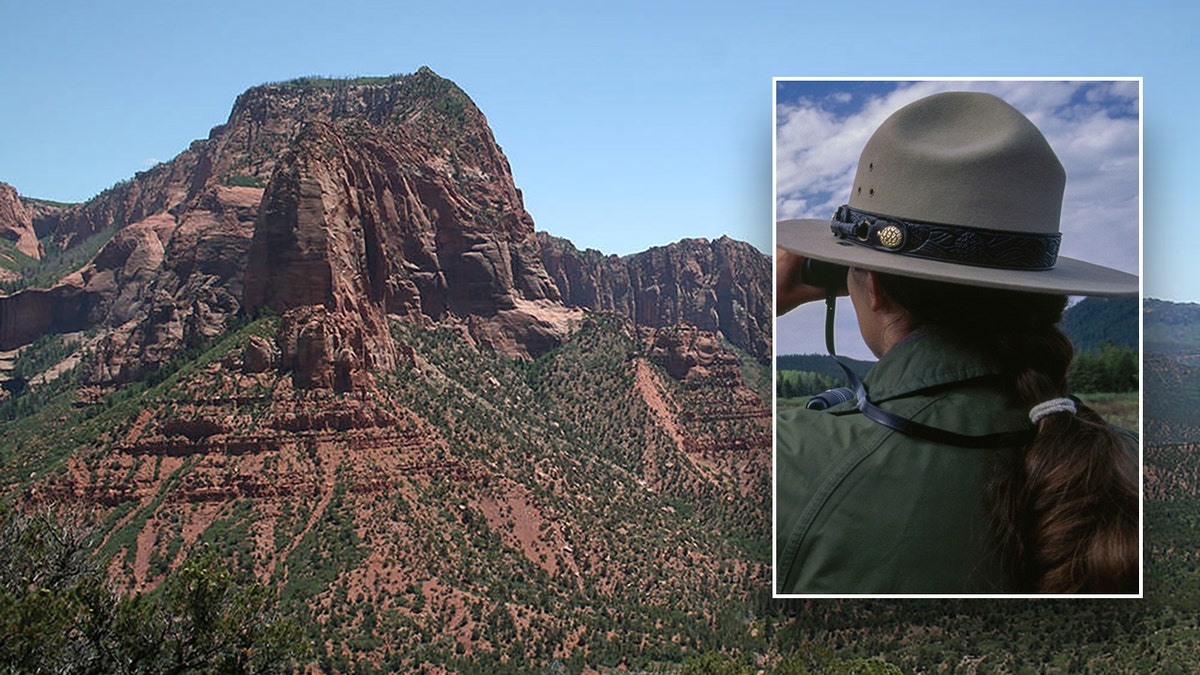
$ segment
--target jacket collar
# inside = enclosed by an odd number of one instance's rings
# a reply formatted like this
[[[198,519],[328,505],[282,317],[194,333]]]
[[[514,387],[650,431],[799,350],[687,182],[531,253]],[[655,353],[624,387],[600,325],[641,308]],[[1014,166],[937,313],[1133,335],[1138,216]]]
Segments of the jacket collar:
[[[976,346],[934,329],[918,329],[890,349],[875,365],[864,380],[871,400],[877,403],[889,399],[907,395],[923,390],[980,378],[1002,375],[1002,370],[997,362]]]

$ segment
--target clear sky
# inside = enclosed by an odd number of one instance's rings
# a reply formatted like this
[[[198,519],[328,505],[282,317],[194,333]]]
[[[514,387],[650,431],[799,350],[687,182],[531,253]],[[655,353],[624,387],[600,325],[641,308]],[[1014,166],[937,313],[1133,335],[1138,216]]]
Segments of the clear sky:
[[[1060,255],[1112,267],[1135,275],[1139,273],[1139,218],[1140,96],[1138,80],[935,80],[917,82],[779,80],[776,85],[776,218],[811,218],[825,221],[849,197],[859,155],[869,137],[889,115],[910,102],[943,90],[983,91],[997,95],[1024,113],[1044,134],[1067,172],[1060,227],[1063,236]],[[776,334],[779,353],[824,353],[824,303],[799,308],[778,320]],[[873,358],[860,338],[848,299],[838,314],[837,344],[838,352],[859,358]]]
[[[772,224],[773,76],[875,77],[1144,76],[1145,168],[1145,290],[1150,296],[1182,301],[1200,300],[1194,277],[1200,240],[1184,229],[1199,171],[1197,164],[1197,8],[1191,3],[1042,2],[966,3],[690,1],[518,2],[211,1],[192,3],[135,1],[118,3],[0,0],[0,178],[26,195],[65,201],[83,200],[159,160],[169,159],[225,120],[236,96],[250,86],[307,75],[345,76],[411,73],[424,64],[460,85],[485,112],[539,228],[608,253],[627,254],[687,237],[731,236],[770,251]]]

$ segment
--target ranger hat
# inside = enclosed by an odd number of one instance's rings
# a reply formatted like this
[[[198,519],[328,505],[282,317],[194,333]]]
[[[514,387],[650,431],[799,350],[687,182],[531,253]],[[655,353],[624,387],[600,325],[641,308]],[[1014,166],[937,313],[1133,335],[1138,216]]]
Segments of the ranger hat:
[[[849,202],[840,208],[831,220],[788,220],[777,223],[777,243],[781,248],[808,258],[901,275],[970,285],[1072,295],[1118,296],[1138,294],[1138,277],[1118,270],[1057,255],[1061,238],[1059,225],[1066,172],[1042,133],[1020,112],[994,95],[969,92],[949,92],[930,96],[903,107],[886,120],[867,142],[860,158]]]

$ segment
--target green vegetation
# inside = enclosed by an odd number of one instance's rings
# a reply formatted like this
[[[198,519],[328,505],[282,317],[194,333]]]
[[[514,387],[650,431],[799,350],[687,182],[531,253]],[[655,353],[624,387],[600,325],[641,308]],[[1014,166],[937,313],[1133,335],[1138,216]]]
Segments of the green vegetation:
[[[29,197],[21,195],[21,201],[45,205],[57,208],[65,208],[76,205],[78,203],[70,202],[63,202],[41,198]]]
[[[845,386],[847,382],[845,374],[841,367],[827,354],[807,354],[803,355],[782,355],[776,358],[776,371],[789,371],[808,372],[829,377],[835,382],[835,386]],[[865,377],[875,362],[839,356],[840,360],[852,369],[860,378]]]
[[[465,122],[466,118],[466,111],[470,103],[466,96],[456,89],[452,89],[434,103],[434,109],[440,112],[454,122]]]
[[[1072,392],[1080,394],[1136,392],[1138,388],[1138,354],[1136,348],[1119,347],[1110,341],[1103,341],[1094,350],[1076,353],[1068,378],[1068,384]],[[781,399],[793,399],[811,396],[834,387],[847,386],[845,375],[829,357],[814,355],[788,355],[777,358],[776,395]],[[862,377],[869,368],[870,362],[847,363]]]
[[[50,367],[60,364],[80,349],[79,342],[60,335],[46,335],[25,347],[15,361],[8,380],[2,387],[11,395],[0,403],[0,430],[5,429],[5,423],[24,419],[45,407],[59,401],[63,395],[73,390],[77,379],[78,366],[70,368],[49,382],[35,386],[30,386],[30,380]]]
[[[880,658],[858,658],[846,660],[836,657],[830,649],[806,643],[765,669],[761,664],[752,664],[728,654],[710,652],[687,659],[679,671],[680,675],[754,675],[760,673],[769,675],[901,675],[904,671]]]
[[[776,377],[776,394],[779,398],[784,399],[813,396],[836,386],[834,379],[827,375],[805,371],[779,371]]]
[[[1105,342],[1093,351],[1076,354],[1068,374],[1068,383],[1072,392],[1079,393],[1114,392],[1116,393],[1137,391],[1139,367],[1137,349],[1119,348],[1111,342]]]
[[[20,355],[16,360],[11,374],[13,378],[30,379],[49,368],[59,363],[77,351],[79,347],[78,343],[60,334],[48,334],[40,337],[32,343],[24,347]]]
[[[394,74],[389,76],[368,76],[343,78],[313,75],[300,77],[285,81],[268,83],[264,86],[276,86],[286,88],[315,88],[337,90],[360,86],[385,85],[402,81],[409,76],[401,74]]]
[[[224,181],[224,185],[232,187],[241,187],[266,188],[266,183],[257,177],[239,174],[228,176]]]
[[[346,483],[339,483],[335,488],[330,504],[325,509],[322,522],[303,536],[285,562],[289,580],[283,591],[284,602],[294,606],[312,598],[331,586],[339,576],[352,569],[362,560],[365,552],[355,528],[353,511],[346,499]]]
[[[424,514],[438,514],[436,519],[410,547],[434,552],[424,563],[433,579],[471,579],[463,591],[482,594],[478,635],[503,651],[456,656],[454,643],[447,644],[454,669],[464,672],[535,671],[549,662],[556,645],[578,630],[602,639],[588,639],[587,656],[578,651],[560,661],[569,673],[591,665],[646,667],[660,663],[679,663],[688,655],[744,643],[749,618],[761,611],[767,546],[769,485],[764,474],[752,497],[740,496],[739,473],[725,473],[722,483],[696,479],[697,468],[678,453],[676,442],[661,430],[635,383],[636,361],[647,359],[640,342],[618,316],[591,316],[571,340],[532,362],[512,361],[471,346],[456,331],[394,324],[394,336],[420,354],[422,367],[398,373],[394,391],[403,405],[429,421],[447,441],[451,455],[488,467],[489,481],[471,484],[434,480],[403,517],[428,523]],[[544,542],[526,555],[514,547],[512,528],[521,522],[513,512],[513,526],[496,525],[470,504],[479,500],[504,499],[508,480],[519,484],[542,517],[535,539]],[[659,369],[657,378],[686,409],[698,409],[698,400],[732,395],[728,388],[675,381]],[[739,438],[738,420],[690,420],[694,434]],[[579,577],[546,571],[578,564]],[[511,616],[513,607],[554,608]],[[690,551],[705,559],[701,564],[688,561]],[[495,661],[502,653],[508,665]]]
[[[183,350],[171,360],[142,379],[108,395],[96,405],[74,406],[79,365],[46,385],[28,388],[23,394],[10,397],[0,404],[0,438],[4,439],[0,452],[0,484],[20,486],[56,468],[72,453],[105,452],[142,410],[158,399],[169,399],[182,382],[210,363],[223,358],[233,349],[244,346],[252,335],[273,335],[279,319],[270,315],[259,318],[240,318],[230,321],[230,330],[209,344],[197,344]],[[45,348],[52,350],[60,343],[54,338],[45,339]],[[33,350],[28,358],[36,360],[40,351]],[[0,502],[10,500],[13,495],[0,495]]]
[[[1138,298],[1112,298],[1088,297],[1069,307],[1064,313],[1060,327],[1069,337],[1078,352],[1094,352],[1109,344],[1124,349],[1137,350],[1139,343],[1139,323],[1140,306]]]
[[[0,238],[0,268],[18,271],[32,268],[37,265],[37,259],[31,257],[16,248],[15,243],[6,239]]]
[[[299,625],[275,615],[273,595],[265,586],[234,576],[212,552],[200,552],[169,576],[156,594],[124,594],[114,592],[106,577],[104,563],[93,556],[94,535],[72,518],[62,519],[47,510],[28,515],[7,511],[0,515],[0,669],[10,672],[99,673],[262,673],[289,670],[308,658],[312,648],[301,639]]]
[[[1139,405],[1140,399],[1138,391],[1114,393],[1108,392],[1079,394],[1079,398],[1103,417],[1108,423],[1137,432],[1141,427]]]
[[[39,260],[25,257],[13,267],[23,275],[19,280],[0,283],[0,293],[10,294],[26,288],[47,288],[67,274],[80,268],[93,258],[99,250],[113,238],[120,228],[119,224],[114,223],[65,249],[55,245],[49,238],[42,240],[45,256]]]
[[[1200,352],[1200,305],[1189,303],[1176,303],[1146,298],[1143,311],[1144,323],[1144,348],[1147,354],[1188,356]]]
[[[805,405],[812,396],[836,387],[844,387],[849,385],[848,379],[840,366],[829,355],[806,354],[808,355],[782,355],[776,358],[776,377],[775,384],[776,410],[782,410]],[[842,357],[838,358],[849,367],[861,378],[865,378],[875,362]]]
[[[616,317],[592,316],[572,339],[532,362],[512,361],[469,344],[456,329],[393,324],[395,338],[415,353],[414,362],[378,376],[386,387],[377,404],[402,412],[379,458],[353,451],[342,434],[309,434],[289,452],[259,451],[252,471],[309,476],[327,492],[309,494],[304,483],[289,497],[233,497],[223,503],[190,504],[174,497],[220,453],[172,459],[147,455],[119,461],[112,445],[141,413],[202,405],[196,395],[224,397],[232,386],[210,368],[254,335],[273,336],[277,323],[271,317],[233,326],[225,337],[188,355],[157,377],[85,408],[72,407],[66,394],[26,417],[1,424],[0,475],[12,501],[75,453],[78,471],[113,477],[158,473],[165,478],[158,493],[114,506],[98,516],[117,570],[131,570],[139,532],[157,521],[147,580],[168,576],[161,590],[137,602],[168,608],[170,568],[210,554],[241,588],[251,569],[281,595],[277,609],[269,593],[264,612],[303,626],[319,669],[341,672],[396,672],[431,664],[458,672],[578,672],[590,668],[682,672],[846,673],[855,672],[1190,672],[1200,652],[1195,553],[1200,503],[1189,489],[1195,450],[1182,446],[1147,457],[1158,477],[1175,476],[1170,500],[1148,502],[1146,601],[1036,600],[773,601],[769,596],[769,485],[743,485],[693,463],[660,428],[636,388],[638,368],[649,364],[664,391],[686,411],[724,401],[721,386],[673,381],[647,356],[640,340]],[[736,420],[679,418],[693,434],[740,438]],[[1101,410],[1136,408],[1136,395],[1084,397]],[[415,467],[375,490],[368,479],[383,472],[373,461]],[[256,425],[264,410],[239,402],[239,412]],[[315,411],[337,396],[310,395],[303,406]],[[368,565],[383,583],[373,589],[360,584]],[[201,523],[192,545],[177,533]],[[220,456],[234,470],[238,455]],[[738,452],[712,452],[709,462]]]
[[[756,357],[725,339],[722,334],[721,339],[722,346],[737,355],[742,377],[746,386],[757,393],[764,402],[769,403],[771,399],[772,380],[773,376],[772,368],[770,362],[764,363]]]

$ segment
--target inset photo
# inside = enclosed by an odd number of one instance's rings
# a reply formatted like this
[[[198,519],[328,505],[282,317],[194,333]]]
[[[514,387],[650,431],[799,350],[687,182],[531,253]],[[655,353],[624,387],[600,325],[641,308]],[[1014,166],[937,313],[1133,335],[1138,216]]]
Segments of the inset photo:
[[[777,78],[774,83],[775,303],[774,595],[789,596],[1005,597],[1046,595],[1138,597],[1142,595],[1140,393],[1141,162],[1141,80],[822,80]]]

